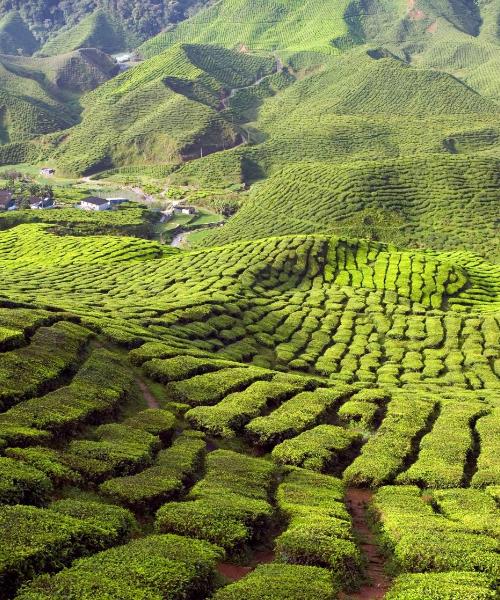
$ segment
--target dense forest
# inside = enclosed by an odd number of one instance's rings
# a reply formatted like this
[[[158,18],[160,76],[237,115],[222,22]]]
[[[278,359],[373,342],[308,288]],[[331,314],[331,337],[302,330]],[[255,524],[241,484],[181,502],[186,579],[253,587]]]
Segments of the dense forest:
[[[141,39],[145,39],[159,32],[170,24],[175,23],[189,15],[206,2],[206,0],[0,0],[0,16],[12,10],[18,10],[30,26],[37,37],[44,41],[53,32],[67,25],[71,26],[75,24],[88,14],[99,8],[112,12],[122,21],[129,31],[134,32]]]

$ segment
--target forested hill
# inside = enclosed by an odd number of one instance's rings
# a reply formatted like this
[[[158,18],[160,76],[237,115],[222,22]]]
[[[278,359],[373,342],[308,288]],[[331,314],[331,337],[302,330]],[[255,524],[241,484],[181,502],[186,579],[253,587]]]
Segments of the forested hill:
[[[88,15],[100,9],[107,11],[116,17],[124,27],[142,41],[156,34],[169,25],[178,22],[193,13],[196,9],[205,4],[207,0],[51,0],[0,0],[0,18],[12,11],[19,11],[24,20],[28,23],[34,34],[41,42],[45,42],[53,33],[64,27],[71,27],[75,25]]]

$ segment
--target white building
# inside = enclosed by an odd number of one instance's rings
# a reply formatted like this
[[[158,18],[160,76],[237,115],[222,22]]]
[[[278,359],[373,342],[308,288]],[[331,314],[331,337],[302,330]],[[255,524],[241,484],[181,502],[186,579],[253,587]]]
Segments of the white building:
[[[101,198],[97,197],[87,197],[81,201],[80,206],[81,209],[89,211],[99,211],[110,210],[111,206],[110,202],[106,199]]]

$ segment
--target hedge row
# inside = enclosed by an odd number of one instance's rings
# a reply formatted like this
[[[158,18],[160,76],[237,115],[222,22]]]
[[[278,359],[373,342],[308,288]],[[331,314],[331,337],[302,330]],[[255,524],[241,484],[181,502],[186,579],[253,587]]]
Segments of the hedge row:
[[[214,405],[228,394],[245,389],[249,385],[258,380],[271,378],[272,372],[253,367],[224,368],[215,372],[196,376],[182,381],[168,383],[165,388],[168,397],[173,401],[189,404],[193,406],[204,405]]]
[[[333,584],[331,575],[328,570],[317,567],[280,564],[268,564],[259,566],[244,578],[221,589],[213,596],[213,600],[303,600],[308,599],[313,600],[334,600],[337,596],[337,589]]]
[[[274,380],[269,382],[265,381],[258,381],[250,385],[246,390],[230,394],[214,406],[198,406],[188,411],[185,416],[193,427],[204,430],[213,435],[224,437],[232,437],[254,418],[258,416],[268,407],[279,404],[294,394],[303,390],[307,384],[306,380],[292,383],[280,383]]]
[[[490,414],[479,419],[476,425],[476,430],[479,436],[480,452],[477,462],[477,470],[472,479],[472,485],[480,488],[491,485],[500,485],[500,407],[492,408],[492,410]]]
[[[0,457],[0,504],[32,504],[39,505],[46,502],[53,488],[50,480],[43,472],[32,466],[7,457]]]
[[[338,415],[340,422],[348,426],[365,429],[369,429],[374,426],[376,418],[380,411],[382,406],[386,404],[390,397],[387,391],[378,389],[365,389],[355,394],[339,408]]]
[[[288,528],[276,540],[276,551],[279,558],[286,562],[325,567],[332,571],[337,590],[344,585],[348,587],[354,586],[360,574],[361,558],[359,551],[353,539],[350,517],[343,502],[344,488],[340,480],[332,477],[296,468],[284,480],[278,488],[277,497],[279,508],[289,520]]]
[[[304,432],[290,440],[286,440],[274,448],[272,452],[272,459],[279,464],[288,465],[293,465],[316,471],[322,471],[339,466],[346,457],[356,441],[361,437],[355,433],[334,425],[320,425],[312,429]]]
[[[384,599],[389,600],[489,600],[495,600],[497,594],[494,589],[492,578],[482,573],[451,571],[443,573],[407,574],[398,576]]]
[[[234,367],[239,366],[228,361],[206,359],[189,356],[176,356],[171,358],[161,359],[155,358],[143,364],[143,368],[148,375],[152,378],[163,383],[183,380],[194,376],[217,371],[223,368]]]
[[[23,440],[23,431],[33,428],[66,436],[81,425],[92,420],[97,416],[113,412],[131,387],[133,378],[130,372],[117,355],[104,349],[96,349],[90,356],[68,386],[62,387],[43,396],[24,401],[0,416],[0,436],[7,440],[12,444]]]
[[[207,597],[213,590],[216,578],[215,564],[223,557],[223,550],[208,543],[174,535],[152,535],[145,538],[132,541],[126,545],[101,552],[91,557],[78,560],[71,567],[51,576],[45,575],[39,577],[23,588],[16,597],[17,600],[65,600],[76,597],[80,600],[110,599],[159,600],[166,598],[173,600],[184,600]]]
[[[379,489],[374,497],[373,505],[380,519],[382,540],[386,547],[392,551],[396,567],[404,572],[424,572],[471,571],[485,572],[497,578],[500,573],[500,562],[498,552],[498,541],[487,535],[475,533],[473,528],[462,522],[446,518],[443,514],[436,513],[418,488],[413,486],[390,486]]]
[[[284,403],[269,415],[255,418],[246,426],[245,431],[248,436],[253,442],[262,446],[271,447],[288,438],[294,437],[306,429],[319,423],[335,410],[346,396],[353,390],[349,386],[335,386],[335,389],[321,388],[311,392],[302,392]]]
[[[431,431],[422,438],[420,445],[418,459],[408,470],[398,476],[396,482],[406,484],[416,484],[422,487],[439,488],[448,488],[459,487],[464,481],[467,458],[472,449],[473,441],[471,427],[473,421],[486,411],[484,404],[467,402],[447,402],[442,404],[440,414]]]
[[[65,501],[54,504],[49,510],[21,505],[0,507],[0,529],[2,533],[2,543],[0,547],[0,589],[7,597],[24,581],[32,577],[34,573],[49,571],[70,563],[74,558],[94,552],[121,541],[128,536],[133,525],[132,515],[121,508],[94,503],[86,503],[74,501]]]
[[[61,321],[50,327],[42,327],[36,331],[31,340],[29,345],[9,352],[3,353],[0,357],[0,409],[4,410],[27,397],[41,393],[50,385],[54,383],[62,375],[76,366],[80,352],[90,336],[92,332],[73,323]]]
[[[188,432],[178,437],[170,448],[160,451],[153,466],[135,475],[111,479],[100,485],[100,490],[115,501],[137,510],[148,511],[155,510],[161,504],[179,495],[198,469],[202,461],[206,443],[194,432]]]
[[[21,461],[33,467],[47,476],[52,482],[55,487],[67,484],[75,484],[81,482],[81,476],[75,471],[71,469],[63,463],[61,453],[56,450],[50,448],[39,446],[24,448],[7,448],[5,451],[6,456],[16,460],[17,462]]]
[[[263,530],[267,528],[273,515],[273,509],[267,500],[274,477],[274,466],[267,461],[249,457],[232,451],[218,450],[208,454],[206,465],[206,476],[192,488],[185,502],[170,502],[160,508],[156,516],[156,530],[162,532],[169,532],[192,536],[213,542],[231,552],[239,552]]]
[[[70,442],[68,448],[62,455],[62,460],[66,465],[82,474],[86,479],[96,482],[101,482],[107,478],[131,474],[150,465],[153,460],[153,454],[160,446],[160,439],[145,431],[121,424],[114,424],[100,425],[95,431],[96,440],[77,440]]]
[[[425,430],[436,411],[439,402],[429,396],[422,398],[415,394],[407,394],[398,392],[393,394],[393,398],[388,405],[387,413],[381,425],[373,437],[363,446],[361,454],[346,469],[343,476],[346,482],[351,485],[376,487],[392,481],[397,474],[404,468],[405,461],[409,458],[414,450],[413,440]]]

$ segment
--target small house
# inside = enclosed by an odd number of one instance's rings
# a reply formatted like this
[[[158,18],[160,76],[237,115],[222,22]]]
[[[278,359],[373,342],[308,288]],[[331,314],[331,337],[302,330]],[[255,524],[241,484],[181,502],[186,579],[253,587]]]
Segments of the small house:
[[[55,168],[45,167],[40,170],[40,175],[48,177],[49,176],[53,176],[55,173]]]
[[[16,205],[13,196],[12,192],[9,190],[0,190],[0,211],[16,210]]]
[[[87,197],[81,201],[80,205],[81,209],[89,211],[100,211],[109,210],[111,207],[110,202],[106,199],[98,197]]]
[[[54,199],[47,197],[45,198],[33,197],[30,200],[30,207],[32,210],[45,209],[51,209],[55,207]]]

